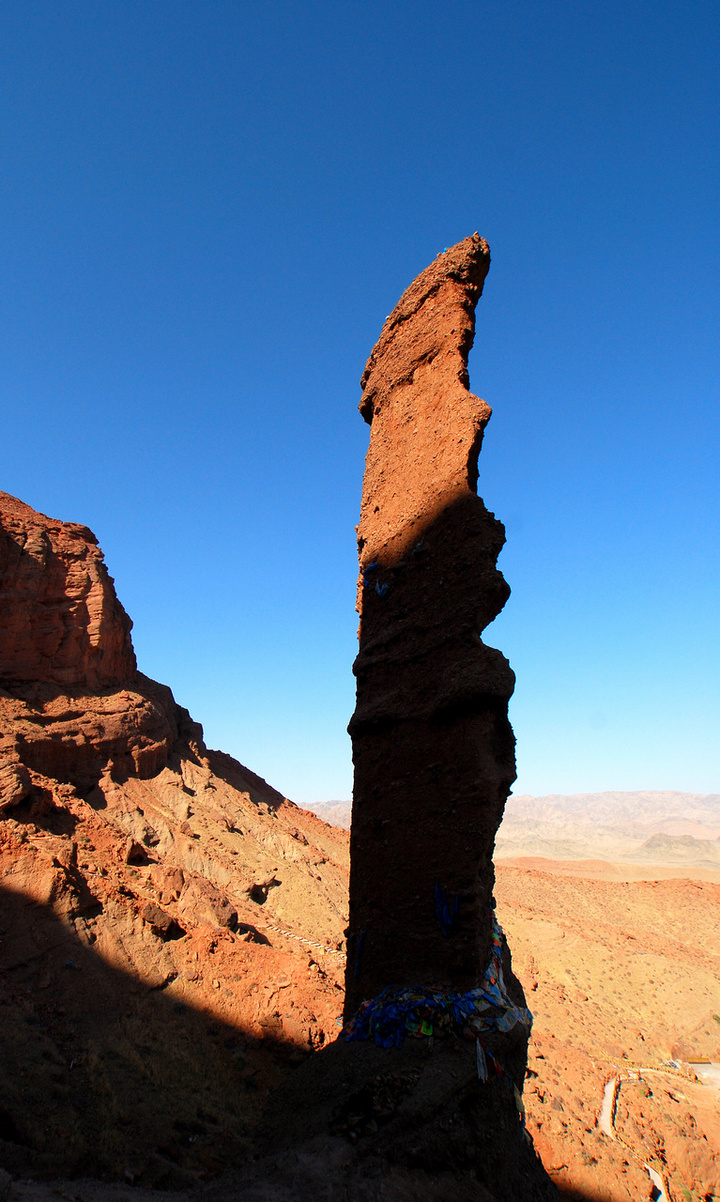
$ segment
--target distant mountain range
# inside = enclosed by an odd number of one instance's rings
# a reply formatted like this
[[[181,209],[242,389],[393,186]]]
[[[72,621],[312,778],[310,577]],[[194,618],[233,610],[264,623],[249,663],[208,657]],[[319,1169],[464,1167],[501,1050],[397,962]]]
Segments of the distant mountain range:
[[[599,859],[720,869],[720,793],[703,795],[673,791],[614,791],[571,795],[511,796],[496,841],[496,859],[505,859],[528,856],[570,860]],[[336,826],[350,827],[351,802],[334,800],[311,807],[320,817]]]
[[[327,802],[306,805],[305,808],[310,809],[326,822],[345,829],[349,829],[351,823],[352,801],[332,800]]]

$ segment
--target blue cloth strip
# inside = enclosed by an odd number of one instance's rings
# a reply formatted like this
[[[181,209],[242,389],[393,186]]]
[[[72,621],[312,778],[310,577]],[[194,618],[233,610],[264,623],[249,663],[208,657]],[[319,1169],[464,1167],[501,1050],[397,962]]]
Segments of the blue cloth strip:
[[[506,1032],[519,1022],[529,1031],[532,1025],[532,1014],[527,1008],[515,1006],[507,994],[503,980],[501,958],[504,933],[493,914],[492,952],[481,987],[464,993],[447,993],[421,988],[384,989],[377,997],[362,1004],[343,1031],[346,1040],[366,1040],[371,1038],[380,1047],[402,1046],[406,1036],[425,1037],[452,1031],[459,1034],[468,1029],[476,1034],[480,1032]]]

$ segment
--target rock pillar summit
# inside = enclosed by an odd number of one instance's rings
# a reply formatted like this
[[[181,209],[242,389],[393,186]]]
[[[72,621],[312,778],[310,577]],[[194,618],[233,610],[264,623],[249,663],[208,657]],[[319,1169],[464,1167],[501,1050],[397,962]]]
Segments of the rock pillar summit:
[[[483,644],[481,633],[502,609],[510,590],[496,566],[505,531],[477,494],[478,456],[491,409],[469,391],[468,358],[475,332],[475,310],[490,263],[488,244],[475,233],[439,256],[409,287],[387,319],[363,374],[360,413],[371,426],[358,530],[360,619],[356,709],[350,723],[355,770],[345,1019],[386,987],[414,987],[463,992],[478,987],[492,952],[494,839],[515,774],[514,737],[506,713],[515,678],[503,654]]]

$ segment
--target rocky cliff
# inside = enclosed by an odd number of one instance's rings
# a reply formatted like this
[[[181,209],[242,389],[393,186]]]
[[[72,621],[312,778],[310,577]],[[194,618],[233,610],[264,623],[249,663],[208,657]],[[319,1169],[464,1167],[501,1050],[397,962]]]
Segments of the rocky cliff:
[[[201,729],[175,701],[170,690],[137,672],[127,616],[118,601],[95,537],[83,526],[51,520],[6,494],[0,494],[0,965],[0,1042],[0,1165],[14,1173],[114,1175],[145,1184],[186,1186],[246,1158],[265,1099],[291,1063],[335,1036],[341,1008],[348,837],[296,806],[231,757],[206,749]]]
[[[130,635],[131,622],[118,600],[95,536],[84,526],[52,520],[5,493],[0,493],[0,723],[3,735],[0,747],[0,807],[16,804],[30,789],[30,769],[88,792],[102,779],[151,778],[166,765],[181,728],[188,737],[199,736],[187,713],[176,706],[170,691],[138,673]]]
[[[118,600],[95,536],[86,526],[49,519],[7,493],[0,493],[0,675],[5,682],[46,684],[95,690],[125,682],[136,674],[136,663],[130,635],[131,622]]]

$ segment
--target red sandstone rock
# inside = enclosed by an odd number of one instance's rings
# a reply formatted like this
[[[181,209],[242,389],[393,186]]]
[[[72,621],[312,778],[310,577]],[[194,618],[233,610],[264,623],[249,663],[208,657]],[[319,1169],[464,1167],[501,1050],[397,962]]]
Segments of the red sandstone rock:
[[[474,337],[474,312],[490,262],[487,244],[475,234],[438,257],[409,287],[387,320],[364,373],[360,411],[371,426],[358,531],[360,647],[354,670],[357,677],[357,706],[350,724],[355,772],[351,846],[350,918],[345,1017],[387,985],[418,985],[461,990],[477,987],[490,957],[493,840],[515,772],[513,736],[506,713],[515,678],[502,654],[482,644],[481,632],[501,609],[510,591],[495,565],[505,531],[476,494],[477,458],[490,408],[468,390],[467,358]],[[438,899],[446,899],[453,918],[450,930],[438,915]]]
[[[27,769],[90,790],[107,771],[117,779],[154,776],[165,766],[181,726],[188,737],[199,730],[175,703],[170,690],[138,673],[130,635],[131,622],[117,598],[94,535],[84,526],[52,520],[5,493],[0,493],[0,725],[5,733],[0,743],[0,807],[18,803],[28,792]]]
[[[366,463],[358,534],[361,568],[382,556],[383,563],[398,561],[427,527],[453,500],[475,493],[478,457],[484,428],[491,414],[490,406],[469,392],[467,361],[474,337],[474,313],[490,263],[488,244],[476,234],[440,255],[407,289],[384,325],[362,376],[363,395],[358,409],[373,429]]]
[[[441,994],[480,987],[489,960],[492,934],[493,842],[514,773],[514,740],[506,713],[514,677],[500,653],[484,646],[479,634],[502,607],[509,591],[495,565],[505,531],[476,495],[477,456],[490,409],[467,389],[467,358],[474,330],[474,310],[489,263],[488,247],[476,234],[444,254],[409,288],[387,321],[366,369],[361,412],[372,425],[358,531],[360,647],[356,662],[357,704],[351,723],[355,777],[352,827],[345,1019],[388,987],[417,987]],[[290,1149],[313,1147],[328,1128],[357,1147],[354,1155],[334,1162],[331,1191],[353,1200],[398,1197],[548,1202],[556,1195],[519,1123],[517,1105],[527,1059],[527,1028],[519,1024],[504,1031],[483,1030],[482,1039],[503,1077],[482,1079],[472,1031],[434,1032],[423,1024],[417,1038],[399,1036],[402,1046],[378,1047],[356,1027],[305,1065],[275,1098],[264,1119],[269,1143]],[[516,1003],[524,999],[504,948],[506,984]],[[395,1089],[403,1096],[396,1114],[384,1101]],[[377,1137],[370,1152],[360,1141]]]
[[[137,669],[130,636],[131,622],[117,598],[95,536],[85,526],[49,519],[7,493],[0,492],[0,681],[5,683],[38,682],[94,690],[131,679]]]
[[[125,689],[96,693],[75,689],[69,695],[47,685],[29,685],[0,688],[0,722],[13,742],[10,753],[26,766],[54,779],[74,784],[82,790],[91,789],[107,771],[119,780],[133,775],[144,779],[153,776],[164,767],[178,734],[177,708],[169,690],[137,673]]]
[[[35,1176],[88,1171],[179,1187],[247,1158],[248,1134],[285,1062],[327,1042],[336,1032],[340,1002],[347,836],[299,809],[231,757],[207,751],[200,728],[174,700],[170,690],[136,672],[128,617],[120,606],[93,535],[83,527],[53,521],[0,493],[0,935],[0,1166]],[[254,897],[256,880],[274,884]]]

